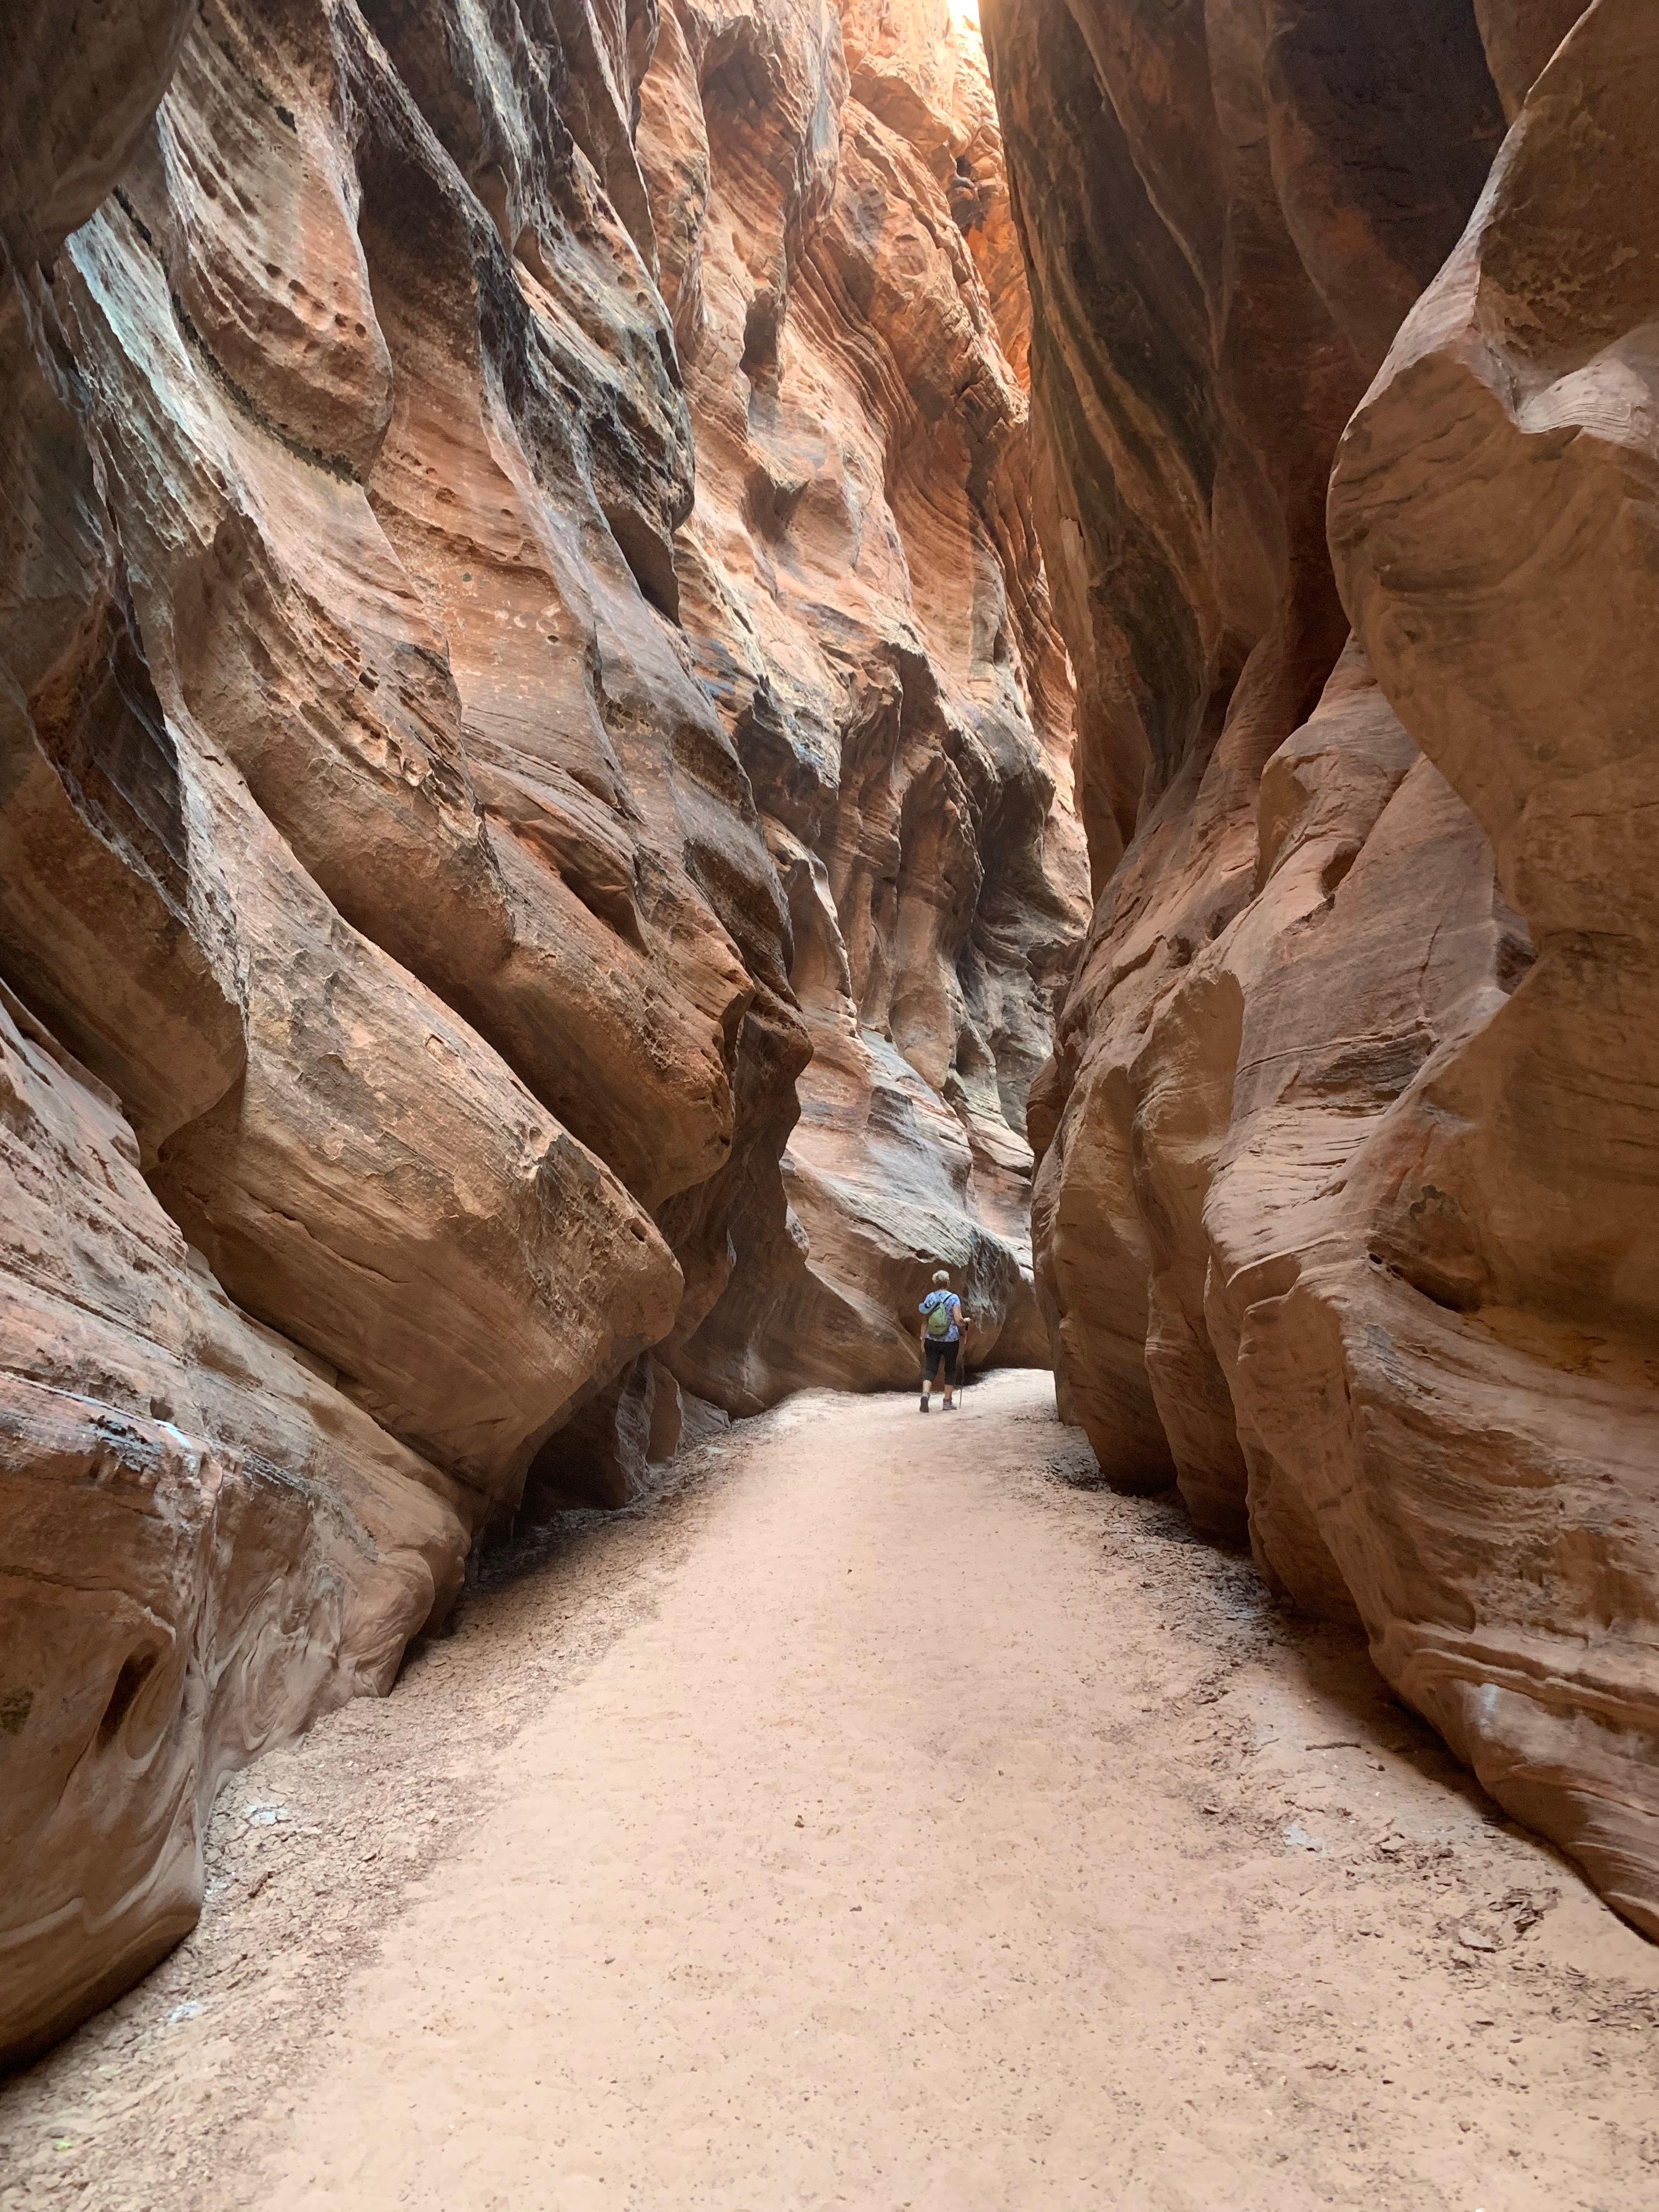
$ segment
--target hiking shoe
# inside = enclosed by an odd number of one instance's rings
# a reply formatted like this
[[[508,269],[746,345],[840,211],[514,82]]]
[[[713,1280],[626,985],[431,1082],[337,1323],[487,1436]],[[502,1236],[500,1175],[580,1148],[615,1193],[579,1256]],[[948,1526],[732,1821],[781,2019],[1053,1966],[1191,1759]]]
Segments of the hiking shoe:
[[[924,1413],[929,1412],[929,1400],[927,1395],[922,1395],[919,1401],[919,1410]]]

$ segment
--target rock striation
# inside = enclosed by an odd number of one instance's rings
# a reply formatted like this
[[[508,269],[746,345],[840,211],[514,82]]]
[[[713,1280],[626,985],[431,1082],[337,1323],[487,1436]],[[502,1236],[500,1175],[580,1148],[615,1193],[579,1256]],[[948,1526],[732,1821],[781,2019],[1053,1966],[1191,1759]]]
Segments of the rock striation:
[[[118,0],[92,12],[26,0],[4,23],[0,556],[0,1455],[1,2053],[26,2056],[143,1972],[194,1917],[204,1817],[228,1766],[356,1692],[388,1687],[410,1637],[442,1620],[471,1543],[522,1498],[625,1503],[678,1438],[807,1382],[908,1380],[908,1311],[940,1257],[962,1270],[987,1357],[1047,1362],[1029,1268],[1025,1098],[1086,910],[1082,837],[1070,808],[1071,684],[1033,528],[1024,283],[984,64],[935,6],[818,0]]]
[[[1266,1576],[1302,1605],[1364,1623],[1377,1665],[1509,1809],[1571,1851],[1613,1906],[1659,1936],[1659,916],[1639,842],[1659,801],[1644,617],[1659,564],[1650,527],[1659,447],[1651,356],[1659,288],[1659,190],[1648,126],[1659,58],[1637,1],[1269,0],[1266,7],[985,0],[983,20],[1030,282],[1036,509],[1079,685],[1078,787],[1098,896],[1084,957],[1031,1105],[1040,1287],[1063,1391],[1111,1481],[1132,1491],[1176,1485],[1202,1528],[1248,1540]]]

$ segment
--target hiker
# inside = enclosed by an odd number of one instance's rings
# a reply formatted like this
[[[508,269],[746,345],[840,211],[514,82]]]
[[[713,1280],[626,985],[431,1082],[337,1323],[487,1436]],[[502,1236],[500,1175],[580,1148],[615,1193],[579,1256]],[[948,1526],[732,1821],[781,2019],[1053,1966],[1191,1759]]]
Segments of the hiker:
[[[951,1289],[948,1270],[939,1269],[933,1276],[933,1287],[921,1303],[923,1370],[919,1410],[927,1413],[933,1378],[942,1372],[944,1392],[942,1410],[956,1410],[952,1395],[957,1382],[958,1364],[965,1321],[960,1300]]]

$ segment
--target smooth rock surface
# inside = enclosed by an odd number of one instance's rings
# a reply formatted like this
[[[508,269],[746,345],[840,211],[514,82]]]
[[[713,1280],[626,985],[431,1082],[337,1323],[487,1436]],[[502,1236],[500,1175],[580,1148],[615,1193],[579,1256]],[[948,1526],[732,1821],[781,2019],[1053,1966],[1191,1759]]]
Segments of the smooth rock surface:
[[[866,1386],[909,1374],[914,1299],[941,1257],[962,1270],[987,1359],[1045,1360],[1030,1272],[1024,1098],[1084,916],[1081,841],[1070,813],[1071,689],[1032,526],[1024,295],[987,76],[930,0],[907,13],[798,0],[630,7],[114,0],[98,10],[12,9],[1,33],[0,936],[7,1193],[0,1272],[7,1614],[0,1653],[2,2052],[29,2051],[145,1967],[188,1923],[200,1896],[202,1817],[227,1766],[358,1690],[387,1687],[408,1638],[443,1613],[470,1542],[511,1517],[522,1492],[623,1504],[689,1434],[819,1378]]]
[[[1040,521],[1079,686],[1079,782],[1099,896],[1085,959],[1033,1097],[1039,1285],[1065,1394],[1115,1485],[1179,1488],[1200,1527],[1249,1540],[1266,1575],[1304,1605],[1364,1622],[1376,1663],[1509,1808],[1573,1852],[1612,1905],[1659,1935],[1659,1096],[1653,1045],[1659,922],[1643,842],[1659,802],[1659,758],[1647,734],[1656,429],[1650,362],[1659,203],[1647,114],[1659,85],[1650,25],[1635,0],[1435,7],[1276,0],[1263,9],[986,0],[984,22],[1030,272]]]

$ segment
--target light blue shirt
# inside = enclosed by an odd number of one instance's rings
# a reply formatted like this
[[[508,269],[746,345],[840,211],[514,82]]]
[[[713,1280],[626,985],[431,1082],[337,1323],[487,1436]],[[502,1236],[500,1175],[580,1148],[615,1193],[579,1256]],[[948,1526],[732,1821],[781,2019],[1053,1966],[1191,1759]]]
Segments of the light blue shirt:
[[[947,1289],[934,1289],[921,1303],[918,1310],[924,1317],[942,1303],[948,1304],[953,1310],[950,1326],[943,1342],[956,1342],[959,1340],[958,1319],[961,1311],[960,1300],[954,1292]]]

